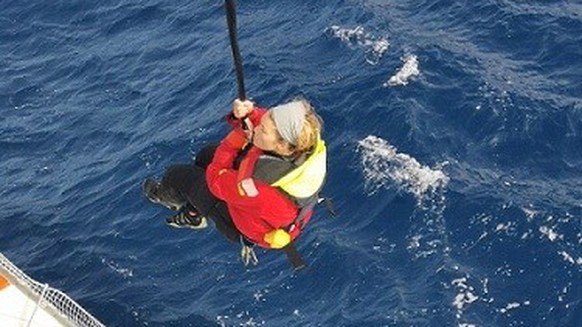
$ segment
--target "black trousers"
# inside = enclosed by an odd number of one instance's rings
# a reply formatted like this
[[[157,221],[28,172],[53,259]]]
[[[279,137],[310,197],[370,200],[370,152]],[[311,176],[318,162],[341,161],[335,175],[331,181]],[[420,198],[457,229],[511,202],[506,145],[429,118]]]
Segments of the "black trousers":
[[[179,201],[186,204],[186,209],[196,209],[199,213],[213,221],[218,231],[227,239],[232,242],[239,242],[241,233],[235,228],[225,202],[212,195],[208,188],[205,176],[206,169],[212,160],[216,149],[218,145],[214,144],[202,148],[197,155],[194,164],[186,165],[173,165],[167,169],[161,181],[161,185],[165,192],[177,196]]]

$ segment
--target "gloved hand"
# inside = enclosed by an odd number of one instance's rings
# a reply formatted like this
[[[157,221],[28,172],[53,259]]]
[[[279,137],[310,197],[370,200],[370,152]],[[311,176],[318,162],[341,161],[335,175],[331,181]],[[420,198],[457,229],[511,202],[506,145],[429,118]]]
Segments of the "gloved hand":
[[[241,119],[247,117],[254,109],[254,104],[253,102],[248,100],[242,101],[238,99],[235,99],[233,103],[233,108],[232,112],[235,118]]]
[[[251,121],[248,117],[254,110],[255,107],[253,102],[248,100],[241,101],[240,99],[235,99],[233,103],[232,115],[236,118],[242,120],[242,127],[248,141],[252,140],[254,129],[253,123]]]
[[[286,231],[282,229],[277,229],[270,232],[269,232],[264,235],[264,241],[269,244],[272,248],[276,249],[280,249],[284,247],[290,243],[291,239],[291,238],[290,234]]]

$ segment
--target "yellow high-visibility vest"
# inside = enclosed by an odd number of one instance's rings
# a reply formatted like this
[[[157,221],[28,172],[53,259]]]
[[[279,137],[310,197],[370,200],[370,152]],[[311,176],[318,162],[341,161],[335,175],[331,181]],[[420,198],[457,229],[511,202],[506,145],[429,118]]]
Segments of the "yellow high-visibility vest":
[[[326,149],[325,142],[319,138],[314,152],[308,157],[304,163],[287,174],[272,184],[271,185],[280,188],[290,195],[296,198],[307,198],[313,196],[321,187],[324,181],[326,173]]]

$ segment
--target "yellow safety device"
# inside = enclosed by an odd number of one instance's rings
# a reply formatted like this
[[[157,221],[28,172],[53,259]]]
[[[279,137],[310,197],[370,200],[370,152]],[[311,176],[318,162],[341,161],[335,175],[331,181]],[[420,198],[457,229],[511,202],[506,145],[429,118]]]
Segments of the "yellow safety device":
[[[282,229],[277,229],[265,234],[264,239],[265,242],[269,244],[272,248],[279,249],[284,247],[290,243],[291,239],[291,237],[289,233]]]
[[[271,185],[282,189],[290,195],[296,198],[307,198],[315,194],[320,188],[323,183],[326,173],[326,149],[325,142],[319,138],[316,147],[314,151],[301,166],[298,167]]]

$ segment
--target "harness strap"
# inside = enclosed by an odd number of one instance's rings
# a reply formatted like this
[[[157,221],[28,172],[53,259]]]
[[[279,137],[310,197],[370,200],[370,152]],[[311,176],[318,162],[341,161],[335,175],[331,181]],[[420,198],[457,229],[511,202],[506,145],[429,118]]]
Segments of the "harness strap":
[[[238,168],[237,179],[238,186],[241,196],[247,196],[252,197],[257,196],[258,192],[254,183],[252,176],[257,160],[261,157],[262,152],[259,148],[252,146],[246,154],[244,159],[242,159]]]
[[[318,197],[313,197],[307,204],[301,207],[299,212],[297,216],[292,223],[287,226],[286,229],[289,232],[293,231],[295,228],[299,228],[300,230],[303,228],[305,219],[309,213],[313,210],[315,206],[318,202]]]
[[[337,213],[334,205],[331,199],[327,197],[317,195],[308,201],[300,210],[297,216],[294,221],[285,228],[289,232],[293,231],[296,228],[302,229],[304,225],[304,221],[307,216],[309,212],[314,210],[315,206],[323,202],[325,205],[328,212],[332,217],[336,217]]]
[[[289,261],[293,267],[295,271],[296,271],[305,267],[306,265],[305,261],[304,261],[299,253],[295,247],[293,242],[290,242],[289,244],[282,248],[282,250],[286,255]]]

